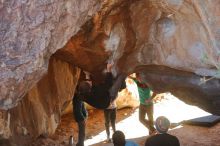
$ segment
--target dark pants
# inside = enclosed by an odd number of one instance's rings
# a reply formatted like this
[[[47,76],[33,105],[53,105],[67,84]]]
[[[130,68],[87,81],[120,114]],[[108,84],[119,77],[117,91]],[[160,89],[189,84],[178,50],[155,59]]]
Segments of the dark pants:
[[[78,135],[78,144],[77,142],[76,146],[84,146],[85,134],[85,121],[79,121],[81,122],[77,122],[78,126],[78,132],[79,130]]]
[[[116,108],[112,109],[104,109],[105,124],[107,136],[109,139],[110,135],[110,130],[109,125],[111,121],[111,125],[114,132],[116,131],[115,125],[116,115]]]
[[[153,122],[153,104],[149,105],[146,105],[140,104],[139,109],[139,120],[144,126],[148,128],[150,133],[155,130]],[[148,119],[148,121],[145,117],[147,113]]]

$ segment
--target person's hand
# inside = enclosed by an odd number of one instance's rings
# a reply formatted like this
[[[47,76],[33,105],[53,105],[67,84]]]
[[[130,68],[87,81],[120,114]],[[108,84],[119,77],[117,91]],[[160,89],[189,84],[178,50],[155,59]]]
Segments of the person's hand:
[[[107,66],[107,72],[111,72],[111,71],[113,64],[112,63],[108,63]]]
[[[146,98],[145,103],[150,103],[151,101],[151,99],[147,99]]]

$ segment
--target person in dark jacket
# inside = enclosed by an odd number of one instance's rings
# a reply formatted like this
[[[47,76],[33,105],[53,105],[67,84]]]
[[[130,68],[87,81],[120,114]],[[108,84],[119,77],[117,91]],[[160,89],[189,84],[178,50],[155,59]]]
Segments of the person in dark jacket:
[[[112,74],[112,72],[108,71],[105,74],[105,76],[104,81],[98,84],[93,84],[90,86],[89,92],[85,92],[84,95],[86,97],[84,100],[85,102],[94,107],[100,109],[105,109],[109,107],[110,103],[116,99],[118,92],[119,91],[124,88],[126,87],[125,81],[126,75],[122,74],[120,74],[116,77],[114,78]]]
[[[108,107],[111,101],[111,98],[109,96],[109,91],[113,84],[113,75],[109,72],[105,74],[105,78],[104,81],[98,84],[92,85],[91,88],[90,92],[87,94],[84,95],[87,97],[89,98],[85,98],[85,102],[94,107],[100,109],[104,109]]]
[[[78,144],[77,142],[76,146],[84,146],[85,134],[86,121],[88,114],[83,101],[85,97],[82,95],[89,91],[90,87],[89,83],[85,81],[82,81],[77,88],[77,90],[74,96],[72,101],[73,105],[73,110],[76,123],[77,121],[78,127]]]
[[[170,126],[170,122],[169,121],[166,117],[162,116],[161,116],[157,118],[156,121],[155,126],[156,124],[156,130],[157,130],[159,134],[154,135],[147,139],[145,143],[145,146],[180,146],[180,145],[179,141],[177,137],[169,134],[167,132]]]

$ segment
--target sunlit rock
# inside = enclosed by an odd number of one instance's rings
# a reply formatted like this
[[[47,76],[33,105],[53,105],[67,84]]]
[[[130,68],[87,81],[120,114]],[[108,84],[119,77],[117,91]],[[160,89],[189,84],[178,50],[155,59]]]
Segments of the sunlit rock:
[[[0,1],[0,15],[1,19],[0,24],[0,91],[0,105],[1,109],[8,109],[14,107],[18,102],[43,76],[47,72],[49,59],[52,54],[58,49],[62,48],[72,36],[76,34],[84,23],[99,9],[100,5],[99,0],[49,0],[45,1],[31,0],[32,1],[24,0],[13,0],[9,1]]]
[[[7,111],[1,113],[3,118],[0,127],[1,132],[4,137],[8,138],[10,137],[13,141],[22,145],[29,142],[33,139],[41,135],[48,136],[54,133],[60,121],[61,116],[67,105],[71,102],[76,86],[80,73],[80,69],[73,66],[53,57],[50,59],[50,63],[48,73],[31,89],[17,106]]]

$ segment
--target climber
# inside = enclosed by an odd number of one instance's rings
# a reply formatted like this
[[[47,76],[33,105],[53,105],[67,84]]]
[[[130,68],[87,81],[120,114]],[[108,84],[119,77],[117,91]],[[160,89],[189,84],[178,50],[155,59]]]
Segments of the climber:
[[[95,85],[91,83],[90,84],[87,89],[88,91],[84,93],[85,98],[84,99],[85,102],[96,108],[101,109],[106,109],[110,105],[111,101],[115,100],[119,91],[124,88],[126,88],[126,84],[125,81],[126,75],[122,74],[119,74],[115,79],[110,71],[107,71],[105,74],[105,78],[103,82]],[[87,82],[89,82],[88,79]]]

